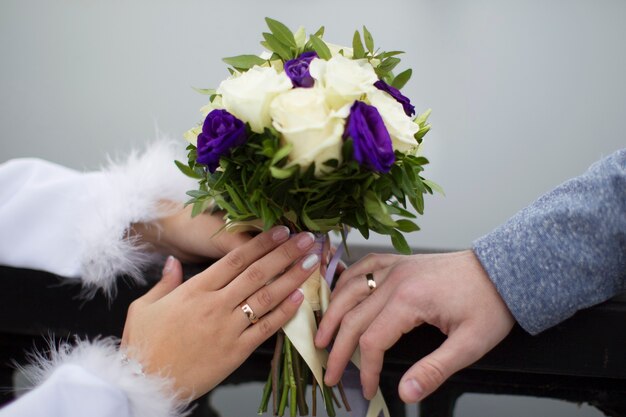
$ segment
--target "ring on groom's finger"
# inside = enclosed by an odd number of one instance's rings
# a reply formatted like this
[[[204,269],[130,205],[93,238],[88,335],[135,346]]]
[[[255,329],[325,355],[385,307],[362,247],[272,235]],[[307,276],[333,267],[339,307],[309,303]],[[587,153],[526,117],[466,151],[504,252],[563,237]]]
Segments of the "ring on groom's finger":
[[[259,319],[254,312],[250,306],[247,303],[240,306],[243,312],[251,324],[255,324]]]
[[[374,279],[373,273],[367,273],[366,276],[367,284],[371,294],[377,287],[376,283]]]

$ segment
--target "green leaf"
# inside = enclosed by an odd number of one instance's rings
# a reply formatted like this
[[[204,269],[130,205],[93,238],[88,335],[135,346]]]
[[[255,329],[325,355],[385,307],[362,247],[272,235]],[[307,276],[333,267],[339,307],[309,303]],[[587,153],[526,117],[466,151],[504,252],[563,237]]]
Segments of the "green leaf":
[[[182,173],[191,178],[197,179],[201,179],[205,177],[202,176],[197,174],[193,169],[177,160],[174,161],[176,165]]]
[[[321,26],[313,35],[313,36],[321,38],[323,37],[325,31],[325,27],[323,26]]]
[[[232,201],[235,205],[241,214],[247,212],[247,208],[237,191],[231,186],[225,183],[225,187]]]
[[[353,56],[355,59],[359,59],[365,57],[365,50],[362,43],[360,34],[358,30],[354,32],[353,41]]]
[[[330,50],[323,40],[315,36],[311,36],[310,39],[313,48],[317,54],[320,59],[328,60],[332,57]]]
[[[286,46],[279,41],[274,35],[270,33],[265,32],[262,34],[266,42],[265,42],[264,46],[271,51],[279,55],[282,60],[286,61],[291,59],[295,57],[294,56],[291,50]]]
[[[320,230],[320,226],[312,220],[311,220],[309,216],[307,215],[306,210],[302,210],[302,219],[305,225],[309,231],[318,231]]]
[[[408,255],[412,253],[412,251],[407,242],[405,238],[399,231],[393,230],[391,234],[391,240],[394,247],[399,253],[403,254]]]
[[[409,200],[415,209],[419,214],[423,214],[424,212],[424,203],[423,194],[418,193],[414,196],[416,197],[410,197]]]
[[[290,210],[284,213],[284,217],[288,219],[290,222],[295,224],[298,221],[297,216],[295,212]]]
[[[419,226],[412,222],[412,221],[404,219],[399,219],[401,220],[397,220],[397,225],[398,223],[397,229],[403,232],[408,233],[420,230]]]
[[[418,143],[421,143],[422,140],[425,135],[430,131],[431,127],[431,125],[426,125],[422,127],[418,130],[418,131],[414,136],[414,137]]]
[[[424,183],[434,191],[437,192],[442,195],[445,196],[445,193],[442,187],[436,183],[430,180],[424,179],[423,182]]]
[[[269,207],[266,199],[262,199],[260,202],[261,210],[261,220],[263,221],[264,225],[264,230],[267,230],[272,227],[276,219],[274,217],[273,212]]]
[[[386,206],[381,202],[376,194],[372,191],[366,191],[364,198],[364,206],[367,213],[376,220],[383,225],[395,227],[397,225],[389,213]]]
[[[191,191],[187,191],[186,194],[194,198],[198,199],[203,198],[209,196],[209,192],[202,190],[189,190]]]
[[[365,239],[369,239],[369,230],[366,225],[358,225],[355,227],[357,227],[359,231]]]
[[[377,68],[378,71],[386,73],[392,71],[401,61],[399,58],[391,57],[384,59],[381,63]]]
[[[406,53],[403,51],[386,51],[388,52],[384,52],[376,56],[376,58],[383,60],[384,59],[393,56],[395,56]]]
[[[201,94],[206,95],[214,95],[216,94],[216,90],[215,89],[205,88],[204,89],[202,88],[192,87],[192,89]]]
[[[428,109],[423,113],[419,115],[419,116],[415,118],[414,122],[421,126],[424,124],[432,112],[432,109]]]
[[[396,75],[391,85],[399,90],[402,89],[412,76],[412,69],[408,69]]]
[[[276,152],[273,157],[270,164],[272,166],[276,165],[279,161],[288,156],[292,149],[293,149],[293,143],[289,143],[283,147]]]
[[[409,218],[416,218],[416,215],[409,211],[398,206],[393,206],[391,207],[390,208],[390,212],[393,214],[401,215],[401,216]],[[396,221],[399,222],[400,220]]]
[[[210,202],[210,200],[206,199],[208,200],[200,200],[193,203],[193,205],[191,214],[192,218],[204,212],[207,208]]]
[[[237,212],[234,207],[227,202],[226,201],[221,195],[216,195],[214,198],[216,203],[221,209],[226,210],[229,214],[233,215],[237,214]]]
[[[363,35],[365,43],[366,46],[369,52],[373,54],[374,50],[374,41],[372,36],[365,26],[363,26]]]
[[[304,27],[300,26],[298,29],[294,34],[294,38],[297,46],[299,49],[303,48],[306,42],[306,33]],[[303,52],[300,49],[299,52]]]
[[[297,46],[294,35],[288,27],[282,23],[276,20],[266,17],[265,20],[269,28],[276,38],[282,43],[290,47],[296,48]]]
[[[295,166],[295,165],[285,169],[272,166],[270,168],[270,172],[272,176],[273,177],[277,179],[285,179],[293,176],[298,170],[298,166]]]
[[[251,68],[256,65],[262,65],[267,61],[255,55],[240,55],[236,56],[223,58],[223,61],[227,64],[237,69],[246,70]]]

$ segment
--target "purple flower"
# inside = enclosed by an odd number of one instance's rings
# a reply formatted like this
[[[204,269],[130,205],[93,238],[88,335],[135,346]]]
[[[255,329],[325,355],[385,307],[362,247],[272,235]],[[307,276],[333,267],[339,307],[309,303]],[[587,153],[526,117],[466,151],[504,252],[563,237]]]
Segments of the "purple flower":
[[[240,120],[225,110],[216,109],[210,112],[205,119],[202,130],[197,139],[197,163],[205,164],[211,173],[215,172],[219,164],[220,157],[229,153],[232,148],[242,145],[247,140],[247,134],[245,124]]]
[[[388,172],[395,161],[395,157],[390,136],[377,109],[361,101],[355,101],[350,110],[350,113],[344,134],[344,138],[350,136],[353,140],[353,146],[354,158],[360,164],[378,172],[384,173]]]
[[[308,88],[313,87],[315,81],[310,74],[309,69],[309,65],[312,60],[317,57],[316,52],[303,52],[300,56],[294,59],[286,61],[284,65],[284,69],[286,74],[291,80],[294,87],[301,87]]]
[[[409,98],[403,95],[399,90],[394,87],[389,85],[385,81],[380,80],[376,82],[375,81],[374,86],[390,95],[403,106],[404,111],[407,116],[413,116],[415,113],[415,108],[410,102]]]

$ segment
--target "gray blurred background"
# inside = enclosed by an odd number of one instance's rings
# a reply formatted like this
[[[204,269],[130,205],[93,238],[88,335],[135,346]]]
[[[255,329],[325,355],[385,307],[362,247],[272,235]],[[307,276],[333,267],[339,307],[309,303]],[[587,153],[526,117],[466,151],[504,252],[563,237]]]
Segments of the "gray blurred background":
[[[420,112],[432,107],[432,131],[426,137],[424,153],[432,162],[425,175],[443,186],[447,195],[428,198],[425,215],[419,222],[423,230],[408,237],[412,246],[445,249],[464,248],[557,184],[584,171],[591,163],[626,145],[623,123],[626,110],[626,1],[511,1],[319,0],[312,2],[279,0],[214,2],[204,1],[153,1],[1,0],[0,5],[0,163],[15,157],[36,156],[82,170],[96,169],[106,163],[105,155],[122,156],[132,148],[142,148],[159,134],[182,139],[181,134],[200,120],[198,110],[206,100],[190,87],[215,87],[227,74],[221,57],[260,52],[260,33],[265,30],[264,16],[271,16],[296,29],[300,24],[313,31],[323,23],[329,42],[350,45],[353,31],[365,23],[381,48],[406,50],[401,68],[413,67],[414,76],[404,90]],[[456,416],[589,416],[602,415],[589,408],[545,400],[473,395],[461,398]],[[216,399],[224,415],[252,415],[256,405],[256,385],[216,390]],[[369,243],[388,244],[387,238],[374,236]],[[363,242],[356,234],[349,241]]]

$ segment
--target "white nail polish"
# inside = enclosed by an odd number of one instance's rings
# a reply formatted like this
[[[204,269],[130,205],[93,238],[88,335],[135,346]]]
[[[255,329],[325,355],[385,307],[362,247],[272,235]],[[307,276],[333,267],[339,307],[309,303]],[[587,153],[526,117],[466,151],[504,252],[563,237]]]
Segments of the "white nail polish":
[[[273,240],[277,242],[280,242],[287,239],[288,238],[290,234],[290,229],[285,226],[279,226],[273,231],[272,236]]]
[[[316,254],[310,254],[302,261],[302,265],[303,269],[308,270],[312,268],[319,263],[319,256]]]

